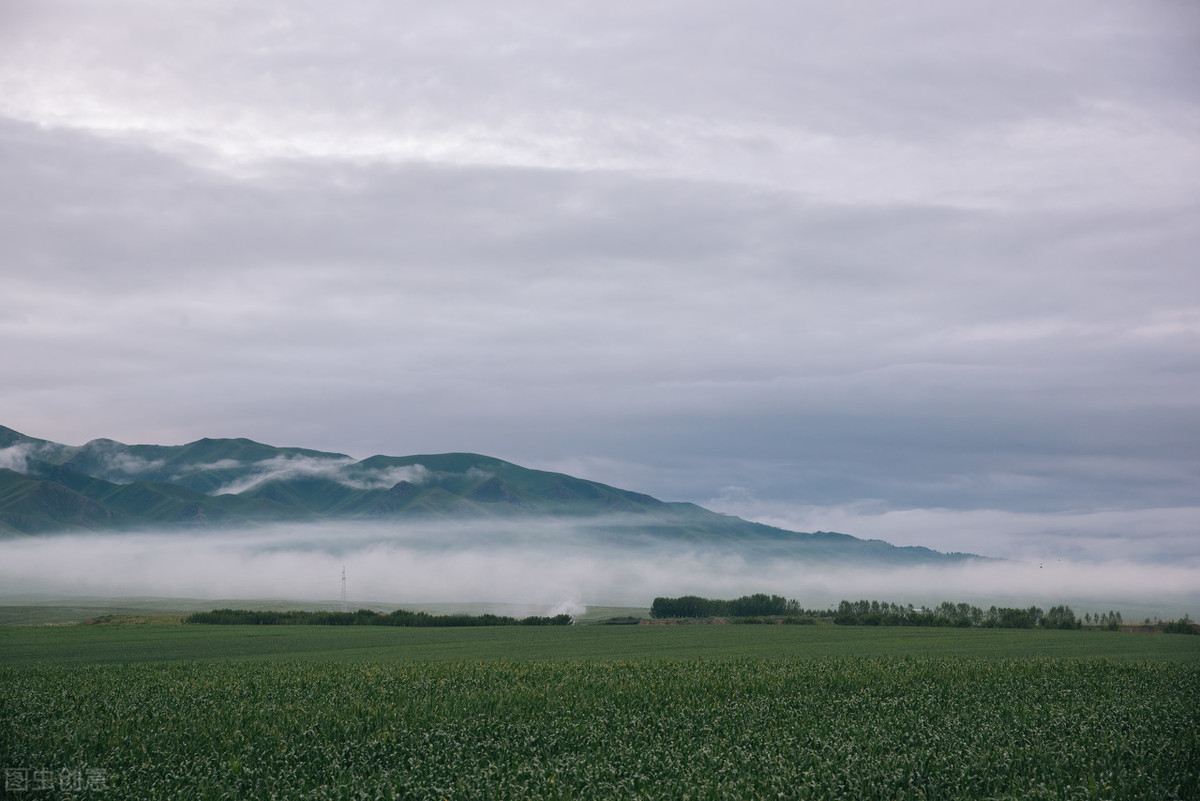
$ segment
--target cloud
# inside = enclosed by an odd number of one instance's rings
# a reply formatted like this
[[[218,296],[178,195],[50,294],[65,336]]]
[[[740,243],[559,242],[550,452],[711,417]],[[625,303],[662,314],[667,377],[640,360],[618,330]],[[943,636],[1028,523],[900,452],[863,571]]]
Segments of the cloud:
[[[436,475],[420,464],[392,466],[381,468],[364,468],[355,460],[348,457],[336,457],[332,458],[289,455],[282,455],[249,463],[229,458],[208,464],[190,466],[185,472],[190,473],[207,470],[230,470],[245,471],[243,475],[218,488],[212,494],[242,494],[269,482],[311,477],[327,479],[360,490],[387,489],[402,481],[421,485]]]
[[[328,479],[355,489],[387,489],[402,481],[418,484],[428,481],[433,474],[421,464],[394,466],[378,469],[361,468],[355,460],[348,458],[328,458],[282,455],[246,464],[232,460],[222,460],[230,467],[239,467],[251,471],[246,475],[233,480],[216,490],[212,494],[241,494],[272,481],[311,477]]]
[[[809,3],[788,7],[758,4],[732,15],[718,3],[692,4],[685,13],[673,2],[639,10],[555,8],[549,3],[524,3],[502,13],[477,2],[458,9],[394,9],[369,2],[344,15],[298,8],[283,19],[272,11],[218,3],[191,10],[186,20],[153,7],[120,5],[101,15],[80,4],[22,13],[7,27],[0,70],[4,113],[15,119],[133,138],[182,156],[247,173],[269,159],[408,162],[644,172],[710,182],[741,182],[804,191],[832,202],[950,201],[994,205],[998,202],[1091,202],[1112,192],[1114,174],[1094,166],[1115,164],[1122,186],[1157,195],[1168,188],[1189,195],[1186,178],[1163,153],[1189,153],[1186,119],[1145,124],[1147,99],[1176,104],[1186,95],[1190,13],[1153,9],[1097,11],[1080,3],[1025,8],[1009,23],[986,26],[951,3],[929,3],[904,15],[862,15]],[[1125,49],[1139,56],[1109,62]]]
[[[984,563],[959,567],[871,570],[836,569],[789,560],[749,561],[731,552],[657,546],[651,543],[598,546],[584,531],[560,522],[495,532],[492,523],[485,533],[478,525],[390,526],[284,527],[236,532],[213,532],[202,537],[156,534],[47,537],[0,541],[0,584],[9,594],[132,596],[315,600],[331,601],[339,596],[341,567],[346,566],[349,599],[355,604],[486,602],[521,605],[540,612],[612,604],[647,607],[656,595],[698,594],[713,597],[733,597],[754,592],[780,593],[816,608],[834,607],[839,600],[863,597],[927,605],[946,600],[979,604],[1050,605],[1069,602],[1080,612],[1119,608],[1128,615],[1176,616],[1200,608],[1200,566],[1170,565],[1148,566],[1125,562],[1077,563],[1071,561]]]
[[[1196,548],[1195,533],[1200,525],[1200,506],[1157,508],[1099,508],[1053,512],[971,509],[923,508],[895,509],[880,501],[864,501],[838,506],[816,506],[761,499],[744,487],[729,486],[706,503],[709,508],[789,530],[853,532],[858,537],[880,539],[898,545],[918,545],[947,552],[960,551],[1010,559],[1050,561],[1064,557],[1076,563],[1184,564],[1200,568],[1200,555]]]
[[[529,465],[580,464],[590,477],[674,500],[705,501],[730,484],[750,489],[769,517],[934,545],[962,541],[982,552],[1034,553],[1037,535],[1060,537],[1062,553],[1102,555],[1197,553],[1176,530],[1191,513],[1200,472],[1198,345],[1200,150],[1195,145],[1200,12],[1186,4],[1017,3],[981,16],[949,0],[867,15],[832,4],[581,6],[531,2],[403,8],[367,1],[347,9],[247,7],[222,1],[179,8],[56,0],[0,10],[0,278],[6,425],[66,443],[102,436],[163,444],[225,435],[357,454],[474,451]],[[302,463],[271,465],[231,489],[278,475],[342,475]],[[404,475],[356,478],[376,486]],[[1133,531],[1124,546],[1105,532]]]
[[[104,469],[109,473],[114,473],[126,477],[135,477],[158,469],[165,465],[166,461],[162,459],[148,459],[126,452],[107,452],[102,455]]]
[[[28,460],[33,449],[28,443],[22,443],[0,449],[0,468],[14,471],[23,474],[28,472]]]
[[[227,458],[212,462],[191,464],[180,467],[179,471],[175,475],[175,479],[198,472],[219,471],[234,469],[243,466],[243,462],[237,459]]]
[[[345,471],[335,479],[348,486],[358,489],[388,489],[401,482],[420,485],[428,482],[437,475],[420,464],[394,466],[373,470],[359,468],[349,475]],[[481,472],[472,467],[467,473]]]
[[[247,475],[233,480],[214,491],[213,495],[244,493],[270,481],[309,477],[332,477],[354,461],[347,458],[326,459],[303,456],[288,456],[282,455],[244,465],[253,472]]]

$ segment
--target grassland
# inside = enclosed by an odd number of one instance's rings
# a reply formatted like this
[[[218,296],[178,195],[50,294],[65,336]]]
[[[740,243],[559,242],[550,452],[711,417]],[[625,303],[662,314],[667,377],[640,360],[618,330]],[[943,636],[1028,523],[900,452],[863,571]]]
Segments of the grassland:
[[[932,657],[1096,659],[1115,661],[1200,661],[1200,637],[1091,631],[1043,631],[814,626],[584,626],[556,628],[404,629],[365,627],[283,626],[127,626],[0,627],[0,666],[247,659],[376,662],[479,662],[535,660],[630,661],[748,658],[757,659],[836,657]]]
[[[145,798],[756,798],[1200,798],[1200,637],[1079,631],[861,629],[829,626],[734,626],[411,629],[133,625],[0,627],[0,759],[5,767],[99,777],[82,797]],[[53,797],[59,790],[19,794],[14,797]]]

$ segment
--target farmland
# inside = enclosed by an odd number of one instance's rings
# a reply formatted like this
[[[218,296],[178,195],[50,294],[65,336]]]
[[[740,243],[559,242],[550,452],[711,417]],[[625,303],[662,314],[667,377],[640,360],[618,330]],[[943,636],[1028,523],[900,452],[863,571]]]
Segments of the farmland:
[[[99,780],[84,795],[151,798],[610,797],[1101,798],[1196,798],[1200,793],[1200,649],[1194,637],[1070,631],[870,630],[836,627],[602,627],[429,630],[379,628],[118,626],[0,628],[0,749],[6,770],[74,771]]]
[[[1200,637],[1087,631],[1021,631],[819,626],[602,626],[441,629],[299,626],[127,626],[0,626],[0,666],[246,659],[376,662],[464,662],[574,660],[636,661],[745,658],[758,659],[837,657],[942,657],[1098,659],[1113,661],[1200,661]]]

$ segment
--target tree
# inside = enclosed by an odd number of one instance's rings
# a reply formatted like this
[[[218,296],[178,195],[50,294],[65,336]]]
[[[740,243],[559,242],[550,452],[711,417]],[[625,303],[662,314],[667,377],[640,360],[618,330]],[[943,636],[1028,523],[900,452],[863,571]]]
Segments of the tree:
[[[1041,624],[1044,628],[1063,629],[1072,629],[1079,628],[1080,625],[1073,611],[1067,605],[1060,605],[1051,607],[1042,619]]]

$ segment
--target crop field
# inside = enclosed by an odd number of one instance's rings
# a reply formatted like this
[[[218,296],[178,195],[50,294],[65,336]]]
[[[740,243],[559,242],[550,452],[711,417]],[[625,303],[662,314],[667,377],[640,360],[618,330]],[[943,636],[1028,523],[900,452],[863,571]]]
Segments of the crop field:
[[[1089,631],[993,630],[818,626],[591,626],[532,628],[413,629],[309,626],[193,626],[119,625],[115,626],[0,626],[0,666],[188,660],[260,659],[322,661],[410,662],[415,661],[450,662],[554,660],[631,660],[749,658],[769,659],[859,656],[884,657],[1080,658],[1119,661],[1200,661],[1200,637]]]
[[[9,797],[191,798],[1200,798],[1200,658],[1193,637],[1075,632],[866,632],[835,627],[589,627],[560,630],[481,629],[442,631],[275,628],[276,640],[236,637],[255,628],[133,626],[6,629],[0,635],[0,751]],[[84,658],[107,637],[125,649],[127,660]]]

